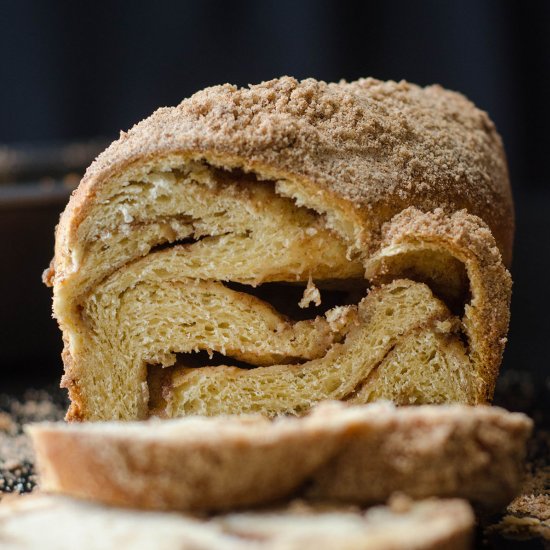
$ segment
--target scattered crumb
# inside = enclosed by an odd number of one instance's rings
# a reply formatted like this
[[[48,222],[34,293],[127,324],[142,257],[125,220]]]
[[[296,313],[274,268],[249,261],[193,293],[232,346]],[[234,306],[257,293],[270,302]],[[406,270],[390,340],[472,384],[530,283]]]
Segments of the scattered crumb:
[[[502,535],[510,538],[523,539],[530,539],[534,537],[541,537],[546,540],[550,540],[550,521],[541,521],[538,519],[530,517],[517,517],[513,515],[506,515],[499,523],[488,528],[488,533],[497,532]]]
[[[507,511],[511,514],[519,516],[529,516],[537,518],[542,521],[546,521],[550,520],[550,466],[541,466],[539,469],[535,468],[534,472],[528,475],[526,480],[522,489],[522,493],[508,506]]]
[[[34,458],[31,444],[29,439],[23,431],[23,425],[31,422],[63,419],[66,407],[63,397],[59,396],[59,390],[56,390],[55,395],[45,391],[35,391],[31,390],[26,392],[21,400],[5,395],[0,395],[0,493],[19,493],[30,492],[36,484],[36,478],[34,470]]]
[[[321,295],[319,290],[313,282],[311,275],[310,276],[308,282],[303,294],[302,298],[298,304],[300,308],[307,308],[313,302],[317,306],[321,306]]]
[[[503,517],[499,521],[485,528],[486,534],[500,537],[525,540],[539,538],[550,541],[550,420],[546,406],[550,384],[537,385],[526,373],[511,370],[500,377],[497,389],[496,404],[512,410],[521,410],[527,412],[535,421],[535,431],[528,445],[528,455],[526,465],[526,474],[520,493],[508,506]]]

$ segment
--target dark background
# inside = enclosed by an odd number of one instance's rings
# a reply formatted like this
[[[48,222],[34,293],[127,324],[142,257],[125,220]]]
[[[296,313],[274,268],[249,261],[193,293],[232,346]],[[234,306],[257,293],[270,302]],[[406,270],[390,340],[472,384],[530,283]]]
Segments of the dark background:
[[[2,2],[0,17],[0,146],[40,145],[95,138],[110,140],[161,105],[173,105],[204,86],[227,82],[244,85],[286,74],[332,80],[373,76],[383,79],[406,79],[423,85],[436,82],[462,92],[490,114],[505,139],[517,209],[517,234],[513,269],[514,289],[511,329],[504,367],[533,372],[540,383],[547,381],[550,301],[547,283],[550,277],[550,187],[547,174],[550,146],[550,2],[467,0],[397,1],[359,2],[311,0],[245,1],[134,1],[92,2],[23,0]],[[26,178],[16,174],[0,185],[0,308],[0,367],[4,381],[28,384],[60,376],[61,335],[50,317],[50,291],[40,284],[40,275],[53,253],[53,228],[68,196],[67,187],[43,178],[54,174],[46,166]],[[13,184],[14,179],[30,180]]]

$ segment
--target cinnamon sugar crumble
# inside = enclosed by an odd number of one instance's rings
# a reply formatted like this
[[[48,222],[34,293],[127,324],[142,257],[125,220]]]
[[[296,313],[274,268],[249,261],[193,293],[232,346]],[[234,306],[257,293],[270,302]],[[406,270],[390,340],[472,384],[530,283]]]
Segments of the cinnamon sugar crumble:
[[[32,422],[51,420],[62,420],[66,409],[63,397],[57,389],[53,394],[43,390],[28,390],[21,400],[4,394],[0,394],[0,494],[5,493],[19,493],[30,492],[36,484],[36,478],[34,470],[34,458],[31,443],[27,435],[23,431],[23,425]]]

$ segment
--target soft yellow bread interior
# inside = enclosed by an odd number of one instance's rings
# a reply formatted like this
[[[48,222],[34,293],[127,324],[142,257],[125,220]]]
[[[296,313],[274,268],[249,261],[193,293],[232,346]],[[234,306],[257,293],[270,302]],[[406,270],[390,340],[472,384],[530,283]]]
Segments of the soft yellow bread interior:
[[[55,287],[54,310],[64,332],[66,373],[64,382],[73,398],[69,418],[94,419],[136,419],[154,415],[169,416],[258,412],[269,415],[302,413],[324,399],[348,400],[359,403],[388,398],[398,403],[476,402],[480,381],[461,338],[461,322],[425,283],[402,279],[365,291],[363,263],[356,251],[323,215],[277,193],[278,185],[242,173],[228,172],[191,162],[177,170],[145,171],[131,178],[121,176],[104,185],[78,224],[77,242],[65,267],[66,279]],[[454,300],[461,294],[463,269],[457,261],[449,272],[449,294]],[[433,277],[438,295],[446,297],[444,275]],[[282,283],[272,288],[273,300],[265,299],[267,283]],[[197,352],[208,354],[197,366]]]
[[[406,281],[397,281],[387,286],[373,291],[353,309],[341,311],[336,308],[327,313],[328,318],[354,313],[356,319],[345,324],[349,327],[345,340],[341,343],[333,343],[324,355],[301,364],[289,365],[281,364],[248,370],[232,367],[175,368],[165,386],[166,411],[171,417],[192,414],[222,414],[228,410],[239,413],[260,412],[270,415],[305,412],[316,403],[327,399],[346,400],[363,403],[377,399],[390,399],[401,404],[420,402],[438,403],[450,401],[467,402],[476,383],[466,354],[456,334],[457,326],[447,309],[425,285]],[[438,375],[430,385],[429,378],[438,370]],[[447,346],[440,345],[439,339],[449,341]]]

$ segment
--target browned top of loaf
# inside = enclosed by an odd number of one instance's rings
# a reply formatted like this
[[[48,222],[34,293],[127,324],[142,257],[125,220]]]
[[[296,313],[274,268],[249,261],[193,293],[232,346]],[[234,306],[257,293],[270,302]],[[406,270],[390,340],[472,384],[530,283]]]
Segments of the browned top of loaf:
[[[228,84],[202,90],[174,107],[162,108],[121,136],[88,169],[72,206],[77,207],[97,182],[117,173],[133,161],[181,151],[203,152],[206,159],[241,160],[237,163],[247,171],[264,166],[275,172],[302,177],[364,209],[373,229],[407,206],[428,210],[440,207],[447,211],[466,209],[482,218],[490,226],[505,260],[510,260],[513,231],[513,209],[505,156],[500,138],[487,114],[477,108],[463,96],[435,85],[423,88],[406,82],[384,82],[369,78],[350,83],[327,83],[309,79],[300,82],[289,76],[241,89]]]

